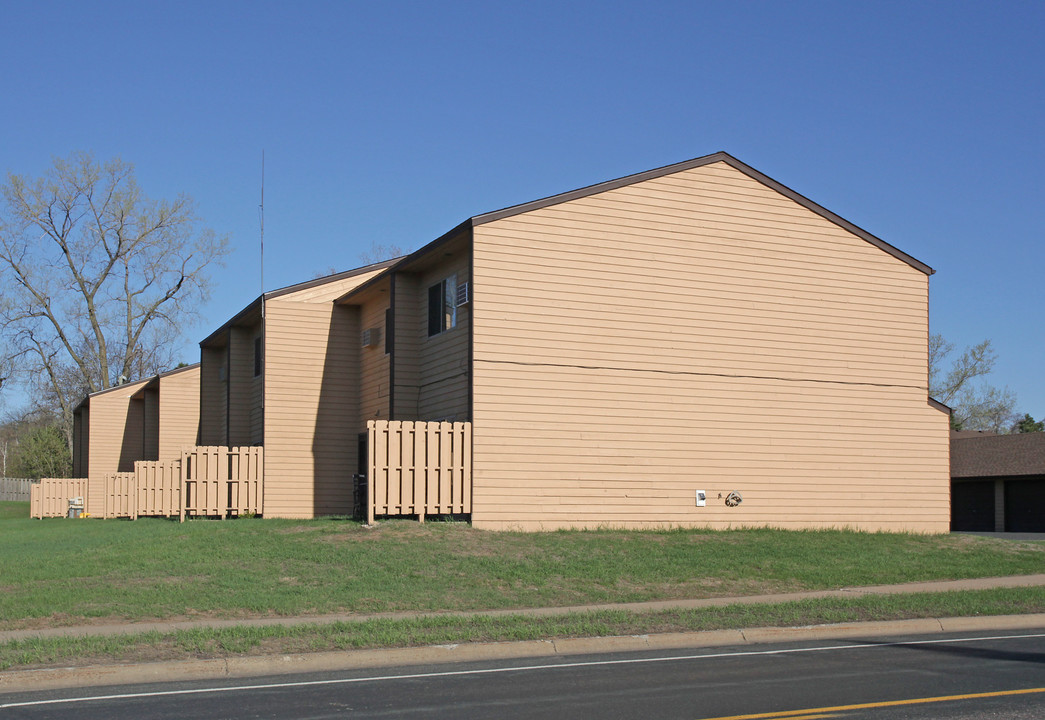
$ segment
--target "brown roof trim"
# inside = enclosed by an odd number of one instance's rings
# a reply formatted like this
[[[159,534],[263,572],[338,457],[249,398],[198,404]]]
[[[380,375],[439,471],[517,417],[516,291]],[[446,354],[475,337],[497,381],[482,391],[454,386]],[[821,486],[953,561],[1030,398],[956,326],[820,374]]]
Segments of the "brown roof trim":
[[[928,405],[933,408],[950,415],[953,413],[953,409],[938,401],[931,397],[928,397]]]
[[[198,362],[181,367],[161,372],[156,375],[104,389],[87,395],[76,405],[73,411],[74,413],[80,410],[82,406],[88,402],[91,397],[115,391],[139,383],[143,383],[141,387],[135,392],[135,395],[149,386],[155,384],[161,379],[180,373],[199,369],[202,363]]]
[[[150,376],[150,377],[134,381],[128,381],[121,385],[117,385],[87,394],[73,409],[74,414],[80,411],[83,406],[88,404],[91,398],[114,392],[122,389],[124,390],[129,389],[133,386],[140,385],[135,391],[135,394],[159,376]]]
[[[161,372],[154,376],[154,379],[159,379],[180,373],[190,371],[201,367],[201,362],[195,362],[197,363],[188,364],[184,366],[164,371]]]
[[[348,299],[389,280],[396,268],[389,268],[342,295],[332,301],[335,304],[342,304],[346,303]]]
[[[318,286],[375,270],[387,268],[398,263],[403,258],[399,257],[374,263],[347,271],[345,271],[284,287],[264,294],[264,299],[274,299],[284,295]]]
[[[237,325],[245,318],[254,313],[259,311],[263,300],[274,299],[295,292],[323,285],[357,275],[389,267],[399,262],[403,258],[396,258],[376,263],[291,285],[268,292],[258,297],[198,344],[203,347],[210,343],[229,328]]]
[[[469,218],[437,238],[415,251],[398,259],[383,272],[377,275],[334,300],[334,304],[342,304],[351,297],[372,287],[387,278],[393,273],[417,259],[437,249],[473,227],[473,219]]]
[[[208,345],[217,338],[222,335],[231,327],[238,325],[245,318],[255,313],[259,313],[264,295],[258,297],[203,340],[199,344],[201,348]]]
[[[683,171],[719,162],[725,163],[835,224],[929,276],[935,272],[932,268],[877,237],[853,224],[802,195],[738,160],[725,152],[718,152],[713,154],[604,182],[534,201],[475,216],[469,220],[474,225],[480,225],[535,210],[570,201]]]

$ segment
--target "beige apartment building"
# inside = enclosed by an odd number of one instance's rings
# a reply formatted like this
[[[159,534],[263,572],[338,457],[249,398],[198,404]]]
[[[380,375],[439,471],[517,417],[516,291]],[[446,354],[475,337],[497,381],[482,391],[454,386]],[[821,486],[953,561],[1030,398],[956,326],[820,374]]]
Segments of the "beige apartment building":
[[[74,478],[95,478],[86,497],[86,511],[94,515],[102,515],[104,484],[101,480],[108,474],[133,471],[135,462],[179,457],[183,449],[197,445],[200,410],[200,367],[197,363],[142,380],[121,385],[89,395],[74,409],[73,474]]]
[[[931,268],[723,152],[470,218],[407,257],[267,293],[201,343],[199,444],[264,446],[264,515],[302,517],[353,512],[353,476],[368,471],[366,432],[376,421],[467,423],[471,434],[468,452],[470,519],[477,528],[537,530],[568,527],[749,526],[947,532],[949,523],[948,410],[928,398],[928,293]]]

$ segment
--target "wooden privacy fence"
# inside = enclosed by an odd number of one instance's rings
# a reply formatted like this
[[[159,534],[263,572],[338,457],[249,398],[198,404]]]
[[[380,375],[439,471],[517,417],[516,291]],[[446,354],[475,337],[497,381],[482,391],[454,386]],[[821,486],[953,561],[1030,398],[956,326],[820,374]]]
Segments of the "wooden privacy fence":
[[[368,521],[372,524],[376,515],[413,515],[423,522],[425,515],[470,514],[472,494],[471,423],[384,421],[368,421]]]
[[[169,461],[136,461],[134,472],[109,473],[100,478],[72,480],[44,480],[39,484],[50,483],[38,492],[34,484],[31,511],[33,518],[66,516],[69,497],[86,497],[93,487],[98,486],[104,499],[104,506],[101,516],[107,518],[155,516],[178,516],[182,521],[187,516],[219,516],[261,514],[263,490],[263,447],[195,447],[183,452],[181,458]]]
[[[10,478],[4,477],[0,479],[0,502],[14,502],[31,500],[31,489],[34,484],[34,480],[21,478]]]
[[[183,499],[180,518],[184,520],[185,515],[217,516],[259,514],[263,513],[263,447],[196,447],[194,451],[184,453],[181,459]]]
[[[65,517],[69,510],[69,500],[75,498],[86,499],[88,491],[88,480],[84,478],[76,479],[59,478],[45,478],[33,484],[31,491],[30,504],[31,516],[36,518],[51,517]]]

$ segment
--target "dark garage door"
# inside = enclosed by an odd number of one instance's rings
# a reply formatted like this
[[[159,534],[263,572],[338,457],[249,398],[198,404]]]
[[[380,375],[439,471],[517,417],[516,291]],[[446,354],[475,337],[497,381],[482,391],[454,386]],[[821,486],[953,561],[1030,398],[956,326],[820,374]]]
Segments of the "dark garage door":
[[[1006,532],[1045,532],[1045,477],[1025,480],[1010,480],[1005,482],[1005,511],[1006,517],[1005,528]]]
[[[951,482],[951,529],[957,531],[970,531],[991,532],[995,531],[995,501],[993,480],[977,481]]]

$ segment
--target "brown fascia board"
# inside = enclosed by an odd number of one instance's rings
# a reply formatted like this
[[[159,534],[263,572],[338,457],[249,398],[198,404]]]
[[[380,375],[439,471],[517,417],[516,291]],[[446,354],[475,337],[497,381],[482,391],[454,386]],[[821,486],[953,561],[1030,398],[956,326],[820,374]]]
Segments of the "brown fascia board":
[[[126,383],[90,393],[83,398],[73,409],[73,413],[79,412],[83,406],[88,405],[91,398],[117,391],[121,389],[125,389],[129,386],[135,385],[140,383],[141,387],[136,390],[135,394],[140,390],[144,389],[149,384],[159,376],[153,376],[141,380],[125,382]]]
[[[319,286],[378,269],[386,268],[398,262],[402,258],[394,258],[358,268],[287,286],[265,293],[257,298],[199,343],[200,347],[206,347],[231,327],[235,326],[254,313],[259,312],[263,301],[277,298],[295,292]]]
[[[184,366],[161,372],[154,377],[157,379],[164,378],[176,374],[193,370],[201,367],[201,362],[195,362],[197,363],[188,364]]]
[[[264,300],[273,299],[284,295],[318,286],[375,270],[387,268],[399,262],[404,258],[400,257],[371,264],[350,270],[310,280],[275,290],[264,294]]]
[[[255,313],[259,313],[265,294],[257,298],[199,343],[201,348],[207,347],[226,332],[230,328],[239,325],[247,317]]]
[[[653,179],[719,162],[725,163],[746,175],[927,275],[932,275],[935,271],[929,266],[823,207],[790,188],[747,165],[725,152],[718,152],[713,154],[638,173],[525,203],[471,217],[435,240],[400,260],[378,276],[333,301],[340,304],[353,295],[421,256],[432,251],[464,231],[484,224]]]
[[[949,415],[951,415],[953,412],[952,408],[933,398],[929,396],[928,401],[929,406],[934,408]]]

